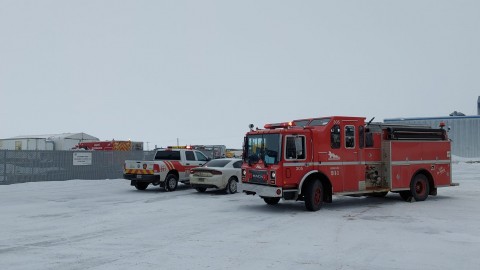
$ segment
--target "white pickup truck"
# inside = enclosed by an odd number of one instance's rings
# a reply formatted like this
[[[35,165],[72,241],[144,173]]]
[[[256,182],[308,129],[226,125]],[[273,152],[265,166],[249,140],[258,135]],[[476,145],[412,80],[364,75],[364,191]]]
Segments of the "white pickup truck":
[[[139,190],[145,190],[150,183],[155,186],[158,185],[165,188],[166,191],[174,191],[177,187],[179,181],[185,184],[189,184],[189,179],[190,169],[201,166],[209,160],[202,152],[194,150],[184,149],[160,149],[157,150],[153,161],[126,160],[124,164],[124,171],[123,175],[124,179],[131,181],[131,186],[135,186]]]

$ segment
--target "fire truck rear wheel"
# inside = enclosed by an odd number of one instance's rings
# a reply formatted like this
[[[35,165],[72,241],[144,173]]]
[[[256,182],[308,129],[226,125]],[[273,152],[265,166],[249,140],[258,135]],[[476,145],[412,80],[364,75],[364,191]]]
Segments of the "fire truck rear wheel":
[[[168,174],[165,180],[165,190],[168,191],[175,191],[177,187],[178,183],[178,177],[172,174]]]
[[[263,198],[265,202],[266,203],[270,205],[275,205],[279,203],[280,199],[279,197],[263,197]]]
[[[429,194],[429,185],[427,177],[423,174],[417,174],[412,181],[410,187],[411,192],[412,196],[415,200],[416,201],[422,201],[426,200]]]
[[[306,186],[304,191],[305,205],[308,211],[318,211],[321,207],[323,203],[323,186],[321,182],[317,179],[307,183],[307,186]]]
[[[147,182],[141,182],[137,181],[135,184],[135,188],[138,190],[144,190],[148,187],[149,183]]]

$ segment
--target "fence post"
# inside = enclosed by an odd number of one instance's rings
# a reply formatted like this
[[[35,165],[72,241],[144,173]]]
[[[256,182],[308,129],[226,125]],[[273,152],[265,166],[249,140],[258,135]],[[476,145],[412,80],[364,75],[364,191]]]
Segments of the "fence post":
[[[5,183],[6,183],[8,179],[7,178],[7,151],[3,151],[4,156],[4,160],[3,164],[4,162],[3,179]]]

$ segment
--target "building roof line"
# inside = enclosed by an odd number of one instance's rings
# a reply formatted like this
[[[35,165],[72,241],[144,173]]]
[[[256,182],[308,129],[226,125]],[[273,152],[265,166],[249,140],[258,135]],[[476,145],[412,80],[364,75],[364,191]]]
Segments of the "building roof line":
[[[476,115],[474,116],[454,116],[434,117],[423,117],[403,118],[390,118],[384,119],[384,122],[395,121],[401,121],[420,120],[442,120],[461,119],[480,119],[480,115]]]

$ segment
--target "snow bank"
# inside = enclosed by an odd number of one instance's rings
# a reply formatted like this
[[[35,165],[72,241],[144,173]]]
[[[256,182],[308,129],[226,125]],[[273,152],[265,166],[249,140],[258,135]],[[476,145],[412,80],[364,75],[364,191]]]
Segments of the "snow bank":
[[[452,163],[480,163],[480,157],[471,158],[461,157],[453,155],[452,158]]]

